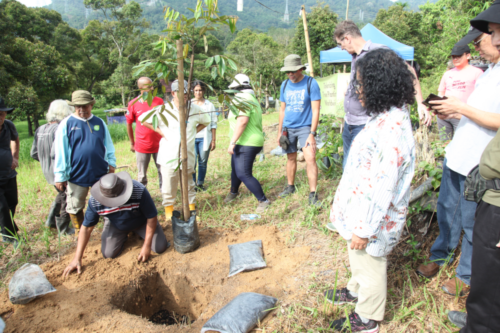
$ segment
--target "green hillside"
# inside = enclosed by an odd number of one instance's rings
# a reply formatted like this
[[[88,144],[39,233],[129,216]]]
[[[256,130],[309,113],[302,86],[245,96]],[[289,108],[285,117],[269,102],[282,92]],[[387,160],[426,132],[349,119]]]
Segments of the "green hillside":
[[[243,12],[236,11],[237,0],[219,0],[220,13],[224,15],[234,15],[240,17],[237,24],[238,29],[249,28],[267,31],[270,27],[285,28],[294,27],[293,22],[299,18],[299,12],[302,4],[306,4],[306,9],[309,13],[311,7],[317,4],[318,0],[289,0],[289,10],[290,20],[289,24],[283,21],[285,9],[285,0],[258,0],[270,9],[263,6],[254,0],[244,0]],[[164,29],[163,6],[169,6],[179,11],[183,14],[188,14],[188,9],[195,6],[196,0],[169,1],[161,0],[138,0],[143,10],[143,15],[151,24],[149,32],[158,33]],[[55,10],[62,14],[63,19],[69,23],[73,28],[83,29],[88,21],[102,17],[100,13],[85,8],[82,0],[53,0],[52,4],[46,7]],[[373,21],[379,9],[388,7],[393,3],[388,0],[350,0],[349,18],[360,23]],[[322,3],[328,4],[332,10],[344,19],[346,12],[346,0],[327,0]],[[424,0],[408,0],[410,9],[417,9],[418,5],[427,2]]]

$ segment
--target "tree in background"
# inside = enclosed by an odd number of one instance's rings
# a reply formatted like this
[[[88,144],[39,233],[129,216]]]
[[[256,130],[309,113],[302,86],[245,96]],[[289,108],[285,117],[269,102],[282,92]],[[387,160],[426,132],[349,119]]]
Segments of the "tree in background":
[[[142,33],[141,29],[147,28],[150,24],[142,17],[142,10],[138,2],[132,1],[126,4],[126,0],[84,0],[85,6],[94,10],[100,10],[106,19],[101,23],[103,31],[112,41],[115,47],[117,54],[119,70],[119,75],[116,82],[118,83],[121,91],[121,102],[125,108],[127,104],[126,97],[126,86],[127,74],[131,72],[126,68],[128,61],[126,58],[132,56],[139,46]]]
[[[313,65],[316,70],[316,73],[320,65],[320,51],[329,49],[335,47],[336,43],[333,37],[334,30],[338,22],[338,15],[331,10],[329,6],[319,2],[317,5],[311,8],[311,12],[307,14],[307,20]],[[295,35],[292,41],[292,50],[297,54],[306,59],[307,55],[302,19],[296,21]]]

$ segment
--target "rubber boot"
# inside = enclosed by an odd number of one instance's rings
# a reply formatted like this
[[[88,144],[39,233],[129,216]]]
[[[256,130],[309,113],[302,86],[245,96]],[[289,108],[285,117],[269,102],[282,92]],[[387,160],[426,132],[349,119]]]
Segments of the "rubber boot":
[[[45,223],[45,226],[51,228],[56,228],[56,218],[62,206],[54,201],[51,205],[47,219]]]
[[[70,224],[71,221],[70,216],[66,215],[66,217],[58,217],[56,216],[55,218],[57,229],[62,235],[71,235],[75,234],[75,230]]]
[[[190,216],[192,216],[196,214],[196,209],[195,204],[189,204]]]
[[[71,221],[73,224],[75,231],[75,237],[78,238],[79,233],[81,225],[82,225],[84,218],[83,209],[76,214],[69,214],[70,216]]]
[[[165,217],[166,221],[171,220],[173,214],[174,206],[172,205],[170,206],[165,206]]]

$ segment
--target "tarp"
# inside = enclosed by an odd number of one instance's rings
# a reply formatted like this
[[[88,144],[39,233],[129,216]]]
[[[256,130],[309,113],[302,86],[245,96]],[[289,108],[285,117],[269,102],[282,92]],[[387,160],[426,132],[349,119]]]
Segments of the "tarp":
[[[337,117],[344,117],[344,110],[343,106],[345,93],[347,89],[350,79],[350,73],[338,73],[336,74],[321,78],[315,78],[320,88],[321,92],[321,109],[320,114],[331,114]]]
[[[361,31],[362,36],[366,41],[370,40],[374,43],[385,45],[394,51],[406,60],[414,60],[414,48],[401,43],[387,36],[370,23],[368,23]],[[336,47],[329,50],[320,51],[320,63],[342,63],[351,62],[352,56],[348,52],[343,50],[339,47]]]

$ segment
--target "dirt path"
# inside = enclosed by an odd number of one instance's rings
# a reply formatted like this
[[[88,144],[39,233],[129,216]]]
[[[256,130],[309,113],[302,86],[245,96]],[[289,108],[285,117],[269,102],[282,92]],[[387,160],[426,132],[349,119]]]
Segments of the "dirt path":
[[[103,259],[100,250],[100,241],[96,239],[89,243],[84,258],[84,272],[79,276],[72,274],[65,282],[61,277],[62,272],[74,254],[73,250],[58,262],[47,263],[41,266],[48,278],[57,291],[37,299],[26,305],[11,305],[6,292],[0,296],[0,313],[6,321],[6,332],[103,332],[198,332],[204,323],[221,308],[241,292],[255,292],[273,296],[281,299],[285,293],[295,292],[300,282],[297,276],[298,268],[309,258],[310,246],[288,247],[282,233],[274,226],[253,226],[243,232],[217,229],[205,229],[200,232],[202,245],[196,252],[183,255],[175,252],[172,245],[163,255],[154,255],[146,264],[138,264],[136,259],[143,241],[134,236],[129,237],[124,252],[116,259]],[[245,272],[227,279],[229,268],[228,245],[259,239],[263,240],[264,254],[268,267],[259,271]],[[167,310],[190,317],[194,322],[187,326],[174,326],[155,325],[146,319],[159,310]],[[168,239],[172,240],[171,226],[165,229]]]

